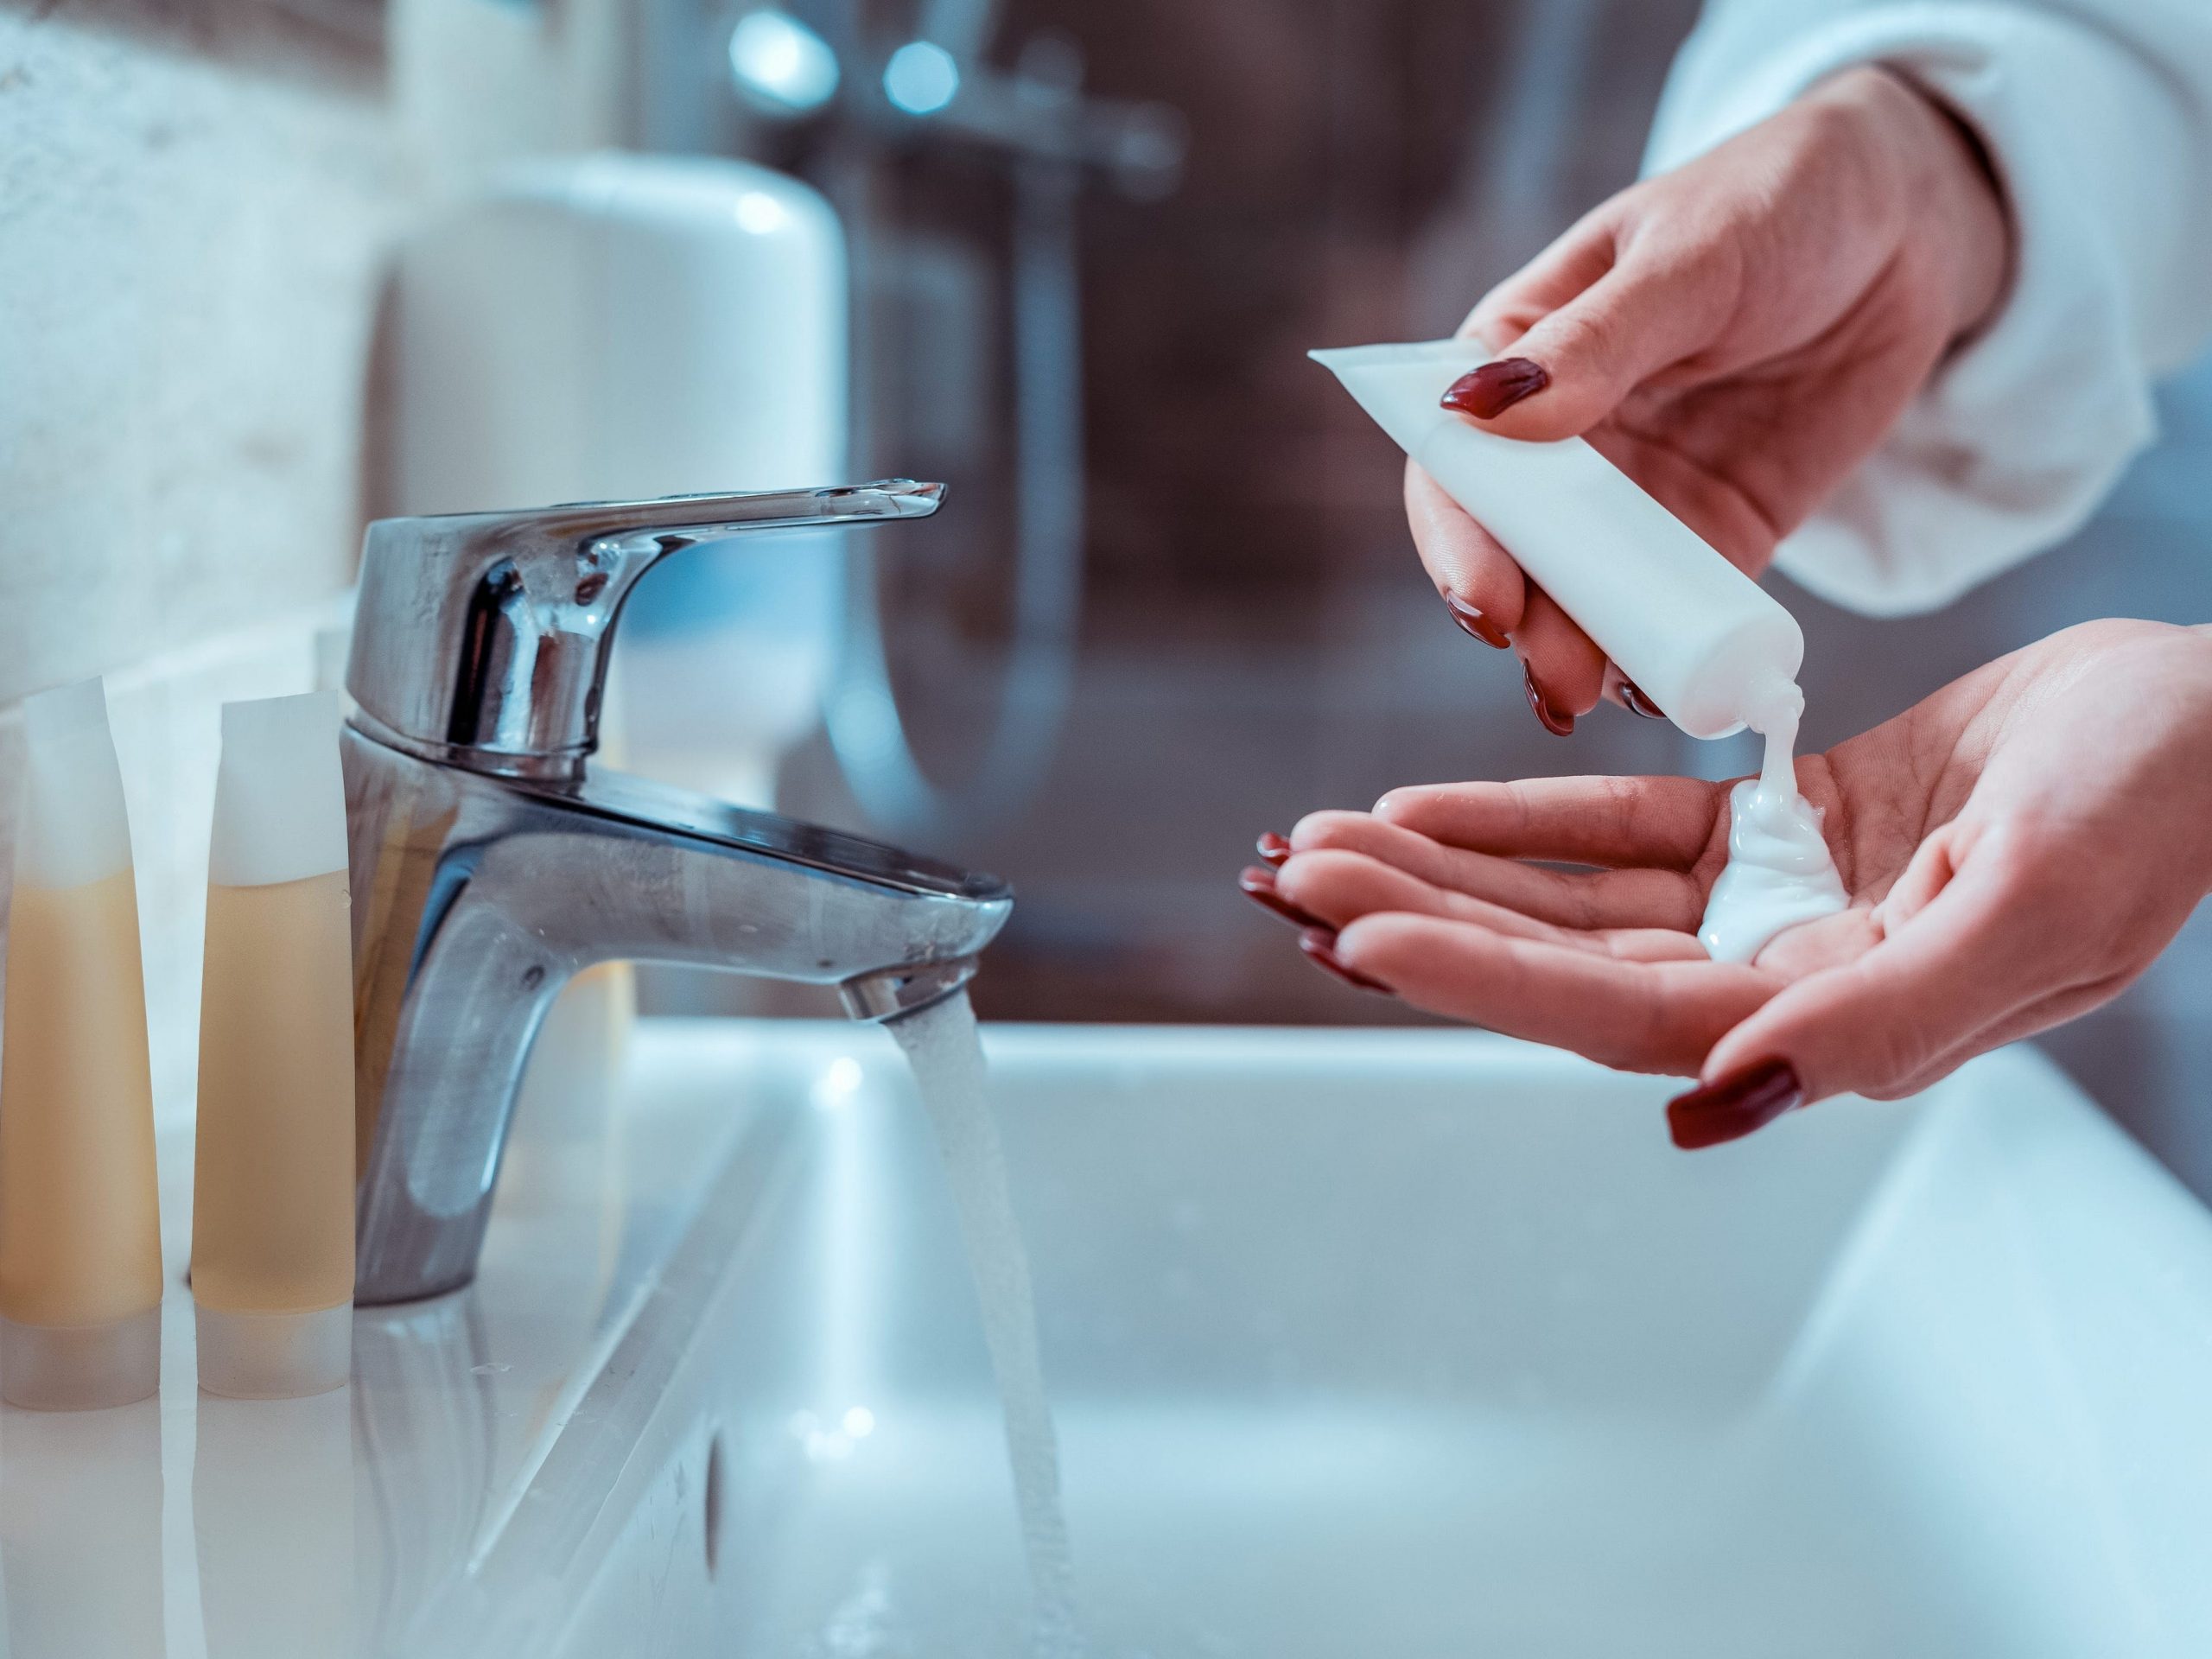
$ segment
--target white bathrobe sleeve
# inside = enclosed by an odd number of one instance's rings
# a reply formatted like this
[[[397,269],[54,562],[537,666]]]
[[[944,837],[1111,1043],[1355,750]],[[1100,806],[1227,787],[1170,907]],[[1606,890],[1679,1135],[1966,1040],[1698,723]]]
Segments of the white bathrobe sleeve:
[[[2076,529],[2157,431],[2150,385],[2200,350],[2212,327],[2212,0],[1712,0],[1674,65],[1645,158],[1648,173],[1674,167],[1773,113],[1818,80],[1855,64],[1889,63],[1940,96],[1983,137],[2005,192],[2018,239],[2013,277],[1997,317],[1937,373],[1883,445],[1777,552],[1777,565],[1816,594],[1866,613],[1932,609]]]

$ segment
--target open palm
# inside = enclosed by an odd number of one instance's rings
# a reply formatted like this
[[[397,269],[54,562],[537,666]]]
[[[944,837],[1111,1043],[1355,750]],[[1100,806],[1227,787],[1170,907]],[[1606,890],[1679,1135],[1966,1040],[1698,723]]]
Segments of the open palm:
[[[1884,726],[1797,764],[1800,791],[1824,813],[1824,830],[1852,902],[1846,911],[1780,934],[1749,965],[1710,962],[1694,936],[1708,892],[1726,861],[1729,785],[1675,778],[1592,778],[1433,785],[1394,791],[1370,812],[1319,812],[1300,823],[1274,884],[1281,905],[1336,932],[1334,958],[1419,1007],[1576,1051],[1619,1068],[1713,1077],[1770,1057],[1786,1057],[1810,1098],[1847,1090],[1888,1097],[1922,1089],[1975,1052],[2057,1023],[2117,995],[2171,940],[2212,883],[2212,631],[2107,621],[2069,630],[1967,676]]]

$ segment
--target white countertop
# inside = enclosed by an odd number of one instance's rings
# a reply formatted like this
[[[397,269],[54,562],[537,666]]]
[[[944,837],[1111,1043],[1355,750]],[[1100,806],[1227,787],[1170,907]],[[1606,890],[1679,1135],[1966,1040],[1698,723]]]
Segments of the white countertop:
[[[657,1085],[650,1055],[633,1069],[622,1110],[572,1111],[563,1124],[517,1120],[478,1280],[460,1293],[423,1302],[356,1313],[353,1382],[345,1389],[296,1402],[241,1402],[206,1395],[196,1388],[194,1307],[186,1280],[191,1227],[192,1147],[188,1131],[165,1135],[160,1147],[165,1268],[162,1382],[158,1399],[108,1411],[48,1414],[0,1407],[0,1654],[10,1659],[252,1659],[379,1652],[486,1548],[517,1503],[733,1145],[747,1112],[728,1089]]]

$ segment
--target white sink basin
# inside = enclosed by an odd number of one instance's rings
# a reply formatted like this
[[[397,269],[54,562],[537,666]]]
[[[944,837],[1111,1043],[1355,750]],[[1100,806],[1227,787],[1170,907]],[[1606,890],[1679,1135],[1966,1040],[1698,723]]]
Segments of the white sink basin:
[[[1832,1103],[1737,1145],[1687,1156],[1668,1146],[1658,1107],[1669,1088],[1475,1033],[1011,1028],[989,1033],[996,1096],[1040,1302],[1084,1625],[1093,1659],[1382,1656],[2202,1656],[2212,1643],[2212,1218],[2031,1052],[1992,1055],[1916,1103]],[[362,1316],[346,1529],[323,1514],[323,1555],[353,1561],[356,1645],[414,1655],[932,1656],[1022,1653],[1029,1597],[982,1328],[934,1148],[885,1034],[845,1025],[647,1022],[617,1130],[563,1148],[518,1145],[481,1282],[459,1299]],[[169,1652],[306,1651],[244,1565],[313,1548],[330,1480],[284,1495],[283,1423],[200,1402],[190,1483],[199,1499],[182,1546],[171,1495],[167,1566]],[[194,1408],[172,1348],[164,1440]],[[0,1424],[0,1456],[24,1457],[14,1413]]]
[[[1572,1655],[2177,1655],[2212,1653],[2212,1231],[2202,1209],[2029,1051],[1992,1056],[1915,1105],[1832,1103],[1737,1146],[1688,1157],[1667,1145],[1657,1107],[1669,1089],[1478,1034],[1000,1029],[991,1034],[995,1090],[1038,1287],[1085,1629],[1095,1653],[1116,1656]],[[1010,1654],[1020,1651],[1027,1598],[988,1360],[934,1152],[891,1045],[865,1031],[690,1027],[655,1032],[641,1071],[653,1090],[742,1089],[758,1116],[671,1274],[668,1298],[586,1407],[652,1398],[652,1425],[591,1528],[512,1523],[487,1565],[530,1582],[570,1653]]]

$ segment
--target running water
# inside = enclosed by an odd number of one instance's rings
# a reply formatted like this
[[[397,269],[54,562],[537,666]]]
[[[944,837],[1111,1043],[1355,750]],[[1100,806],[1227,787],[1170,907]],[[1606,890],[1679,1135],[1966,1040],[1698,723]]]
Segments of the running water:
[[[964,991],[889,1024],[887,1027],[906,1054],[942,1151],[981,1305],[986,1338],[1001,1398],[1020,1519],[1035,1599],[1033,1649],[1039,1659],[1081,1659],[1083,1647],[1075,1612],[1071,1560],[1062,1504],[1056,1436],[1043,1383],[1033,1294],[1028,1265],[1012,1206],[1001,1140],[985,1095],[985,1064],[976,1020]]]

